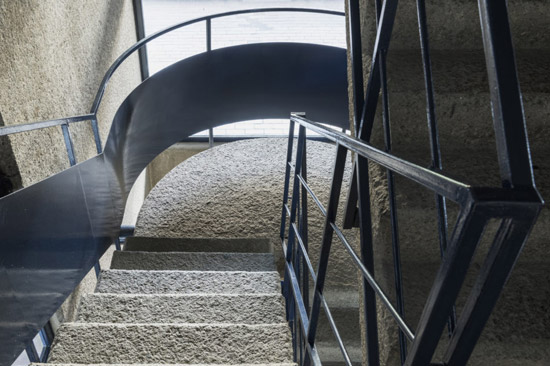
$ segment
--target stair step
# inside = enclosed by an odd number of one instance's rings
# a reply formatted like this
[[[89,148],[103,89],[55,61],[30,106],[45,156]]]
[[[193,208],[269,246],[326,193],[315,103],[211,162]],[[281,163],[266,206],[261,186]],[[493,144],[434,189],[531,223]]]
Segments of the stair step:
[[[266,324],[285,323],[283,299],[281,295],[276,294],[268,295],[152,295],[92,294],[84,297],[80,305],[78,322],[107,323],[229,323],[256,324]]]
[[[197,252],[193,253],[177,252],[165,252],[159,253],[151,252],[129,251],[116,251],[113,256],[111,267],[113,269],[154,270],[183,270],[206,271],[275,271],[274,259],[272,254],[264,253],[207,253]]]
[[[108,364],[114,366],[192,366],[199,366],[196,364],[171,364],[163,363],[165,364],[157,363],[145,363],[139,364],[135,363],[131,364],[118,363],[114,364]],[[90,366],[106,366],[106,364],[67,363],[31,363],[32,366]],[[249,363],[240,363],[239,366],[298,366],[294,363],[257,363],[253,364]],[[221,364],[201,364],[201,366],[230,366],[235,364]]]
[[[267,325],[229,325],[211,324],[207,325],[173,324],[168,325],[150,324],[105,324],[83,323],[65,323],[60,329],[53,346],[49,360],[50,363],[84,363],[88,364],[101,363],[172,363],[206,364],[267,363],[292,363],[291,335],[287,324]]]
[[[166,238],[144,237],[128,237],[124,247],[124,251],[140,251],[163,252],[220,252],[243,253],[271,253],[271,244],[269,239],[231,238]]]
[[[277,272],[247,272],[241,271],[227,272],[175,271],[151,271],[129,270],[103,270],[96,292],[102,293],[155,294],[182,294],[187,293],[204,294],[208,293],[223,294],[280,294],[280,278]]]

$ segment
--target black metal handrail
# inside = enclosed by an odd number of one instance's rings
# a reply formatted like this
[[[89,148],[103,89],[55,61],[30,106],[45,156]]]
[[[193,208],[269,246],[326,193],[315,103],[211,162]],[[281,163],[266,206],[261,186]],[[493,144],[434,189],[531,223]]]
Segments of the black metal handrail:
[[[59,126],[61,127],[69,161],[71,166],[76,165],[77,161],[69,128],[70,124],[91,121],[97,153],[102,155],[102,145],[99,133],[97,115],[108,83],[116,71],[125,60],[137,51],[142,50],[146,44],[163,35],[189,25],[204,21],[206,25],[207,43],[207,51],[211,51],[211,20],[219,18],[243,14],[274,12],[297,12],[344,16],[344,13],[335,11],[303,8],[264,8],[233,11],[205,16],[176,24],[140,40],[118,57],[106,72],[96,94],[89,113],[75,116],[35,122],[0,127],[0,136],[4,136]],[[44,352],[39,355],[32,341],[27,342],[26,352],[31,362],[45,362],[47,358],[53,337],[49,323],[38,332],[44,340]],[[120,235],[114,238],[116,250],[120,250],[125,237],[133,235],[133,227],[122,226],[120,230]],[[99,262],[95,263],[96,276],[100,271]],[[209,139],[212,143],[212,134]]]
[[[443,360],[445,365],[465,365],[472,352],[544,203],[535,187],[512,43],[506,3],[478,0],[491,97],[497,152],[501,173],[502,187],[479,187],[458,181],[444,174],[435,111],[434,93],[425,5],[424,0],[416,0],[426,97],[428,130],[431,153],[431,167],[427,169],[394,156],[392,151],[386,60],[399,0],[375,0],[376,37],[370,67],[367,88],[363,89],[363,67],[359,1],[348,0],[350,52],[352,80],[354,138],[332,130],[298,115],[291,116],[281,219],[280,236],[285,256],[285,278],[283,290],[287,301],[287,315],[292,327],[295,358],[302,365],[321,364],[315,342],[320,309],[324,307],[347,366],[351,361],[328,308],[323,292],[332,240],[335,233],[351,257],[351,263],[361,272],[363,279],[363,306],[367,364],[373,366],[380,365],[376,297],[380,300],[398,324],[401,364],[424,366],[430,364],[444,327],[448,323],[450,339]],[[404,308],[394,177],[395,173],[434,192],[438,223],[439,244],[442,261],[415,331],[407,325]],[[369,163],[374,163],[387,170],[387,180],[395,286],[396,306],[392,303],[374,278],[373,243],[373,229],[371,221]],[[307,182],[306,145],[306,128],[336,143],[336,156],[328,203],[325,209]],[[459,318],[455,314],[454,305],[475,251],[488,224],[494,218],[501,222]],[[343,228],[360,227],[360,256],[356,253],[335,221],[343,179],[347,150],[356,153],[345,211]],[[317,272],[313,268],[308,252],[308,195],[312,198],[325,218]],[[384,136],[384,151],[369,144],[380,97],[382,102],[382,120]],[[460,207],[453,234],[448,238],[446,199],[454,200]],[[300,124],[295,161],[291,164],[295,123]],[[309,305],[309,275],[315,284],[313,304]],[[288,205],[291,175],[294,179],[291,206]]]
[[[447,281],[447,290],[442,286],[428,299],[427,306],[430,312],[445,316],[450,310],[446,308],[440,309],[435,303],[445,300],[449,288],[457,289],[462,280],[454,278],[464,273],[484,228],[490,219],[497,217],[513,221],[518,232],[514,238],[505,238],[501,232],[495,236],[495,244],[487,258],[494,256],[505,245],[517,244],[518,237],[522,243],[541,206],[540,198],[534,189],[514,193],[511,189],[493,188],[477,188],[390,155],[360,140],[298,115],[291,115],[280,235],[286,262],[283,292],[287,301],[287,312],[293,334],[296,361],[300,354],[300,364],[320,364],[315,342],[320,306],[325,310],[326,316],[347,365],[351,365],[351,360],[336,326],[323,292],[324,285],[333,234],[336,235],[351,258],[351,262],[361,273],[368,285],[378,297],[394,319],[404,337],[414,345],[429,337],[439,339],[439,332],[426,335],[427,315],[423,317],[415,333],[407,323],[401,311],[392,302],[375,279],[372,270],[367,267],[364,260],[355,251],[335,221],[342,182],[347,151],[352,152],[457,202],[462,209],[456,226],[468,224],[474,226],[466,236],[460,229],[454,233],[451,244],[436,280]],[[305,155],[306,147],[306,129],[312,130],[336,144],[337,150],[328,206],[324,206],[307,182],[307,175]],[[314,269],[308,254],[307,237],[307,196],[311,197],[325,219],[325,224],[318,269]],[[292,155],[295,123],[299,125],[295,163],[292,163]],[[313,306],[309,307],[308,275],[315,284]],[[294,177],[291,206],[288,205],[291,175]],[[470,254],[460,258],[459,252],[468,248]],[[477,219],[466,223],[475,210]],[[467,318],[476,314],[466,313]],[[460,354],[472,350],[460,350]],[[286,236],[288,218],[288,239]],[[509,272],[512,268],[503,268]],[[489,281],[488,277],[480,281]],[[501,208],[508,205],[507,209]]]
[[[104,76],[96,94],[89,113],[71,117],[66,117],[55,119],[14,125],[10,126],[0,127],[0,136],[14,134],[58,126],[63,127],[63,133],[67,151],[71,165],[76,165],[76,160],[68,127],[73,123],[87,121],[91,121],[97,153],[102,153],[102,146],[98,128],[97,115],[108,83],[116,71],[126,59],[150,42],[163,35],[184,27],[201,22],[205,22],[206,26],[206,39],[207,51],[211,51],[211,20],[219,18],[245,14],[274,12],[293,12],[310,13],[342,16],[346,13],[336,11],[306,8],[259,8],[257,9],[248,9],[232,11],[209,15],[178,23],[150,35],[140,40],[129,48],[116,59],[107,71]]]

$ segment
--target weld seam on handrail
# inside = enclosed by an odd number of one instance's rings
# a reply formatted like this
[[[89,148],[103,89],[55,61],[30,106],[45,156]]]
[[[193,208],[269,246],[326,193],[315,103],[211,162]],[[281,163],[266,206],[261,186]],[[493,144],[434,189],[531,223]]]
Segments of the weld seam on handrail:
[[[382,301],[396,321],[399,327],[411,342],[415,339],[414,333],[410,329],[404,320],[399,314],[392,304],[388,297],[380,287],[370,272],[365,267],[343,234],[337,226],[337,225],[332,222],[330,222],[332,228],[343,244],[345,248],[349,253],[357,266],[371,287],[379,296]]]
[[[409,162],[376,148],[358,139],[326,127],[317,122],[306,119],[293,114],[291,118],[294,122],[299,124],[326,137],[328,139],[370,160],[411,180],[456,202],[460,202],[465,198],[470,196],[470,192],[471,186],[458,181],[445,175]]]
[[[271,12],[297,12],[323,14],[341,16],[345,16],[345,13],[336,11],[318,9],[298,8],[262,8],[258,9],[253,9],[239,10],[215,14],[202,17],[179,23],[159,31],[137,42],[125,51],[122,55],[118,57],[105,74],[99,89],[94,100],[91,110],[92,113],[96,114],[98,110],[108,82],[114,73],[125,60],[136,51],[151,41],[165,34],[177,29],[193,24],[213,19],[230,16],[244,14]]]
[[[20,124],[0,127],[0,136],[14,134],[36,130],[58,126],[66,125],[77,122],[81,122],[91,120],[95,118],[95,114],[87,114],[75,116],[56,119]]]
[[[337,328],[331,313],[326,299],[323,294],[319,293],[322,305],[325,310],[326,315],[334,335],[339,345],[340,351],[341,351],[347,365],[350,366],[352,364],[348,353],[343,343],[343,341]],[[294,231],[298,242],[299,248],[306,262],[309,271],[313,281],[316,281],[317,277],[310,259],[308,255],[296,224],[292,223],[291,225]]]

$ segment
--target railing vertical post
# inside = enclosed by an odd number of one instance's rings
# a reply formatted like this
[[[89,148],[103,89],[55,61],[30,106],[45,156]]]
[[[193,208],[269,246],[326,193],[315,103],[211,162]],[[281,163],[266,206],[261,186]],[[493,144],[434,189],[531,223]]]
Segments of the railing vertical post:
[[[363,64],[361,38],[360,13],[359,0],[348,0],[348,12],[349,22],[348,41],[349,39],[348,47],[351,59],[352,73],[353,109],[354,113],[353,118],[353,124],[355,136],[357,136],[359,128],[359,121],[361,117],[364,103]]]
[[[504,219],[501,224],[474,286],[463,309],[455,331],[452,336],[444,360],[446,365],[453,366],[465,365],[469,358],[495,305],[502,290],[519,256],[531,229],[539,214],[540,205],[529,210],[522,210],[518,217]]]
[[[301,201],[301,210],[302,214],[300,226],[300,234],[306,253],[308,250],[308,193],[306,188],[302,184]],[[307,262],[304,256],[302,263],[302,292],[304,295],[304,304],[307,310],[309,308],[309,279]],[[302,160],[301,175],[304,182],[307,182],[307,153],[306,144],[307,140],[305,139],[303,149]]]
[[[40,356],[37,351],[32,339],[31,339],[29,343],[27,345],[25,349],[28,358],[31,363],[41,363]]]
[[[491,97],[491,103],[497,149],[503,187],[535,187],[522,100],[521,93],[519,85],[513,44],[508,16],[507,1],[500,1],[478,0],[480,18]]]
[[[417,0],[417,14],[419,26],[420,43],[422,54],[426,94],[427,112],[427,118],[430,140],[432,167],[439,170],[443,170],[441,155],[437,122],[436,118],[433,81],[429,43],[429,38],[425,5],[425,0]],[[446,200],[442,195],[435,194],[437,212],[440,252],[442,259],[446,250],[448,238],[448,228]],[[451,336],[454,330],[456,321],[456,312],[454,306],[448,321],[448,328],[449,336]]]
[[[359,211],[360,245],[361,259],[363,264],[368,271],[374,276],[373,246],[372,224],[369,187],[369,171],[368,160],[361,156],[357,156],[356,163]],[[378,332],[377,320],[376,297],[375,292],[365,278],[363,278],[363,296],[365,327],[365,335],[367,347],[368,366],[379,366],[379,355]]]
[[[400,316],[404,317],[404,302],[402,284],[401,261],[397,210],[395,192],[395,184],[393,172],[387,168],[387,176],[388,194],[390,213],[392,246],[394,270],[394,277],[397,307],[398,312]],[[386,64],[386,52],[381,52],[380,57],[381,88],[382,100],[383,123],[385,144],[386,152],[391,153],[392,149],[391,128],[389,105],[389,93],[387,85]],[[407,350],[407,343],[404,332],[399,329],[399,340],[401,364],[405,362]]]
[[[329,258],[332,242],[334,230],[331,224],[335,221],[339,201],[345,166],[347,152],[347,148],[341,145],[337,145],[337,150],[334,165],[333,175],[326,215],[321,246],[320,250],[317,276],[314,287],[314,294],[313,303],[311,308],[309,328],[307,334],[308,338],[308,342],[313,348],[315,340],[321,305],[321,296],[323,293]]]
[[[305,308],[309,311],[309,280],[307,263],[305,257],[307,253],[308,241],[308,215],[307,200],[308,194],[305,186],[301,185],[301,198],[300,213],[299,232],[306,252],[300,259],[300,252],[298,244],[295,246],[298,257],[296,260],[296,266]],[[307,139],[304,139],[304,142],[302,150],[302,160],[301,169],[299,173],[304,181],[307,181],[307,152],[306,154]],[[304,342],[301,330],[300,331],[300,364],[302,364],[302,353]],[[305,118],[305,113],[300,115]]]
[[[68,123],[66,123],[61,125],[63,135],[66,148],[69,161],[71,166],[74,166],[76,163],[76,158],[75,156],[73,143],[70,134],[69,127]]]
[[[139,41],[145,38],[144,20],[143,15],[143,11],[142,0],[133,0],[134,13],[134,17],[136,26],[136,34],[138,41]],[[147,54],[146,45],[143,45],[138,52],[139,54],[140,66],[142,81],[149,77],[148,61]]]
[[[91,121],[91,125],[94,136],[94,139],[97,153],[100,154],[102,153],[102,145],[98,125],[97,115],[94,115],[94,117]]]
[[[287,154],[285,164],[285,173],[283,195],[283,201],[282,208],[281,221],[280,234],[281,242],[284,242],[285,236],[286,222],[286,218],[287,214],[285,206],[288,202],[290,179],[290,165],[292,161],[292,155],[294,135],[295,123],[292,119],[290,119],[289,128],[289,135],[287,149]]]
[[[209,52],[212,50],[211,29],[211,18],[207,18],[205,22],[206,26],[206,51]],[[213,128],[209,128],[208,133],[209,131],[209,148],[212,148],[214,144],[214,139]]]
[[[42,362],[46,362],[48,358],[53,340],[54,336],[52,327],[50,322],[48,322],[40,332],[40,336],[44,345],[44,349],[42,353]]]
[[[468,268],[487,222],[489,218],[484,210],[473,202],[467,202],[459,214],[450,243],[425,305],[417,327],[415,339],[410,348],[405,366],[423,366],[429,364],[435,351],[449,314],[455,302],[467,272]]]

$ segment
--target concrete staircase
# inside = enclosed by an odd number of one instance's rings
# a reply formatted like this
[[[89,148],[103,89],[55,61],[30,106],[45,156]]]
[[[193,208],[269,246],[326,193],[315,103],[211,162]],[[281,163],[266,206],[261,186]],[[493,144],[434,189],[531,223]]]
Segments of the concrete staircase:
[[[264,252],[266,243],[248,241],[240,245],[239,241],[202,239],[198,240],[167,240],[157,247],[158,239],[153,243],[136,237],[134,243],[131,238],[123,250],[114,254],[111,269],[103,271],[95,293],[85,296],[81,303],[77,322],[63,324],[57,333],[48,362],[55,365],[68,364],[253,364],[277,365],[292,364],[291,336],[285,318],[283,301],[280,290],[280,276],[275,270],[272,254]],[[202,248],[219,252],[196,252]]]

